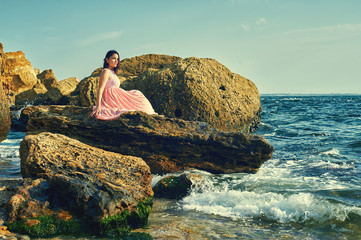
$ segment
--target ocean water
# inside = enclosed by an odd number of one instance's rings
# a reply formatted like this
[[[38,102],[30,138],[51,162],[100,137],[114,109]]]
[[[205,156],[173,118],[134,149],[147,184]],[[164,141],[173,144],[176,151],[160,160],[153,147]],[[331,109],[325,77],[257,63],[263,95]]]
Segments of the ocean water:
[[[148,226],[141,230],[149,233],[156,239],[361,239],[361,95],[313,95],[309,96],[297,95],[262,95],[261,99],[262,107],[262,122],[259,129],[255,134],[261,135],[269,141],[275,149],[273,158],[262,165],[257,174],[227,174],[215,175],[202,171],[194,170],[188,171],[203,176],[203,183],[194,185],[189,195],[178,201],[162,199],[155,199]],[[8,139],[0,144],[0,177],[12,178],[20,176],[18,153],[19,143],[24,136],[23,133],[11,132]],[[165,176],[153,175],[153,185]]]

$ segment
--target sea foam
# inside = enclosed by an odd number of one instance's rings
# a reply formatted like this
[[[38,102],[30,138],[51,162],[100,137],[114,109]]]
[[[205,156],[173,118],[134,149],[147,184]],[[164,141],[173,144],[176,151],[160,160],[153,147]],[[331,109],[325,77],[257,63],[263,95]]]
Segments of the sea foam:
[[[282,223],[289,222],[323,222],[331,220],[345,221],[350,213],[361,215],[361,208],[332,203],[308,193],[287,194],[269,193],[260,193],[245,191],[228,190],[230,191],[207,192],[192,194],[183,199],[181,206],[184,210],[193,210],[209,214],[213,214],[225,217],[229,217],[235,220],[243,218],[264,218],[274,220]]]

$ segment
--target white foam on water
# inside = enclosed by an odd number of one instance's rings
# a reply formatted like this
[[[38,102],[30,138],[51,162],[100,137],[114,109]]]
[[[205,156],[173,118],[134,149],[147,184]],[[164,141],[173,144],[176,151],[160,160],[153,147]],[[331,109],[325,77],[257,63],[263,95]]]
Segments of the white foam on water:
[[[331,203],[315,196],[309,193],[301,193],[286,195],[275,193],[260,193],[245,191],[228,190],[230,191],[218,191],[198,193],[193,193],[182,200],[181,207],[185,210],[193,210],[209,214],[213,214],[234,219],[249,218],[268,218],[282,223],[289,222],[303,222],[310,221],[323,222],[335,219],[343,222],[351,212],[361,216],[361,208]]]
[[[333,149],[325,151],[320,153],[320,155],[325,155],[337,157],[341,156],[338,149],[333,148]]]
[[[301,98],[283,98],[280,100],[285,101],[291,101],[300,100],[304,100]]]
[[[180,172],[172,173],[157,175],[159,174],[154,174],[152,175],[152,179],[151,186],[154,187],[158,182],[164,178],[168,177],[169,176],[179,176],[185,173],[191,173],[200,175],[205,176],[211,176],[212,174],[208,172],[200,170],[195,169],[191,169],[189,170],[184,171]]]
[[[352,162],[347,163],[345,162],[338,163],[332,162],[328,160],[329,161],[323,161],[313,162],[308,165],[311,167],[315,167],[325,169],[353,169],[355,168],[355,164]]]
[[[0,157],[4,158],[8,158],[19,157],[19,145],[15,146],[14,145],[10,145],[2,144],[7,141],[6,139],[4,142],[0,143]]]
[[[8,138],[1,142],[0,143],[0,157],[3,158],[17,158],[19,157],[19,153],[20,143],[23,139],[25,135],[25,133],[18,133],[10,131]]]
[[[28,103],[28,101],[22,108],[14,111],[12,111],[12,114],[15,119],[20,119],[21,113],[26,107],[33,106],[32,103]]]

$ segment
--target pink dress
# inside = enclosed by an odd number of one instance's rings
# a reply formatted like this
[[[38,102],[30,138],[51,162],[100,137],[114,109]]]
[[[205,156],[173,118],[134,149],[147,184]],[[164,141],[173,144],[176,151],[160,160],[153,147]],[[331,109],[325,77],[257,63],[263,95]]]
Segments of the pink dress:
[[[148,100],[141,92],[137,90],[133,90],[127,91],[119,87],[120,81],[116,74],[112,71],[108,69],[103,69],[103,71],[110,71],[110,77],[105,86],[101,101],[101,112],[94,117],[104,120],[113,120],[120,117],[121,114],[130,111],[142,111],[148,114],[156,114],[152,106]]]

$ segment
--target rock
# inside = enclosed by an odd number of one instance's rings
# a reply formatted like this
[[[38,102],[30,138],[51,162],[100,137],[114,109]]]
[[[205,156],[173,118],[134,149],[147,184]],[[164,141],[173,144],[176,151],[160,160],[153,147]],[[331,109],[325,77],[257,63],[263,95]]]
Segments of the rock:
[[[135,77],[143,73],[149,68],[160,69],[175,61],[182,59],[175,56],[162,55],[154,54],[148,54],[146,55],[138,56],[130,58],[125,59],[120,62],[120,69],[117,74],[121,82],[123,82],[127,79]],[[102,68],[98,68],[88,77],[82,80],[68,101],[70,105],[77,105],[89,107],[95,105],[97,95],[99,78]]]
[[[29,104],[34,105],[39,105],[60,104],[62,99],[66,96],[70,95],[74,91],[76,87],[79,82],[78,82],[77,78],[73,77],[61,81],[56,83],[52,86],[48,85],[48,90],[43,83],[39,83],[34,86],[34,88],[21,93],[16,96],[15,101],[16,105],[25,105]]]
[[[37,218],[37,217],[46,215],[48,216],[56,213],[49,208],[49,202],[47,201],[48,197],[46,195],[50,189],[48,181],[41,179],[36,179],[34,182],[30,179],[26,179],[23,185],[18,187],[17,193],[11,197],[8,203],[9,214],[8,217],[8,222],[12,223],[24,219],[26,221],[29,219]]]
[[[46,89],[50,89],[50,88],[55,86],[56,85],[58,81],[54,75],[53,70],[51,69],[47,70],[45,70],[39,74],[37,74],[37,77],[46,88]]]
[[[159,54],[146,54],[142,55],[124,59],[119,63],[120,67],[117,76],[126,78],[131,77],[138,76],[144,73],[148,68],[157,69],[161,69],[173,62],[182,59],[182,58],[176,56],[172,56]],[[90,76],[100,76],[100,72],[102,71],[102,68],[97,68]]]
[[[11,117],[9,103],[6,97],[3,89],[1,85],[0,88],[0,142],[1,142],[6,139],[10,130],[11,124]]]
[[[150,68],[155,69],[161,69],[165,67],[175,61],[177,61],[181,59],[180,57],[174,56],[155,54],[147,54],[143,55],[125,59],[120,62],[120,68],[119,75],[123,77],[137,76],[143,74],[146,70]]]
[[[67,105],[80,106],[88,106],[86,107],[94,106],[95,104],[98,88],[99,76],[94,77],[90,76],[80,81],[76,88],[70,95],[65,97],[65,102]]]
[[[1,142],[6,139],[10,130],[11,124],[11,116],[9,102],[7,98],[4,90],[0,83],[0,142]]]
[[[152,173],[157,174],[173,172],[194,168],[214,173],[255,172],[264,162],[272,157],[273,147],[260,136],[245,134],[238,132],[225,132],[212,128],[208,123],[193,121],[188,121],[156,115],[148,115],[142,112],[131,112],[121,115],[119,119],[111,121],[103,121],[90,117],[91,108],[68,106],[35,106],[25,108],[22,113],[22,121],[27,122],[27,129],[34,132],[45,131],[59,133],[75,138],[87,144],[107,150],[124,154],[141,157],[150,166]]]
[[[19,106],[20,105],[38,105],[44,102],[45,96],[44,96],[47,91],[48,91],[44,84],[43,84],[39,82],[31,89],[25,91],[15,96],[15,104]]]
[[[2,75],[2,80],[10,85],[11,90],[15,93],[15,95],[27,90],[32,89],[35,84],[37,83],[37,79],[36,74],[30,63],[26,58],[23,52],[20,51],[16,52],[11,52],[5,53],[5,58],[6,58],[5,62],[4,71]]]
[[[26,234],[32,237],[46,237],[58,234],[79,234],[80,226],[78,220],[74,218],[67,212],[59,208],[51,210],[50,201],[56,202],[58,198],[54,196],[54,192],[50,187],[49,181],[42,179],[37,179],[33,180],[28,178],[24,180],[24,184],[18,187],[17,193],[13,195],[8,203],[9,214],[9,218],[7,222],[10,231]],[[65,214],[68,215],[66,219],[62,218]]]
[[[176,61],[161,69],[149,69],[142,75],[136,78],[129,79],[120,86],[126,90],[135,89],[140,90],[149,99],[157,113],[170,117],[176,117],[186,120],[207,122],[218,129],[225,131],[240,131],[244,133],[249,133],[255,131],[260,123],[261,106],[259,93],[255,85],[252,81],[232,72],[214,59],[191,57]]]
[[[0,239],[18,239],[14,236],[16,236],[16,234],[12,233],[7,230],[7,226],[4,226],[0,225]]]
[[[8,212],[6,210],[7,203],[8,203],[12,196],[16,194],[17,190],[17,188],[23,184],[25,180],[21,179],[0,179],[0,219],[2,219],[7,220],[8,216]]]
[[[192,181],[188,178],[186,174],[183,174],[179,176],[169,176],[162,179],[153,187],[153,190],[156,198],[157,197],[172,199],[181,199],[186,196],[187,196],[192,184]]]
[[[5,56],[4,52],[3,51],[3,46],[0,42],[0,142],[6,139],[8,134],[10,130],[11,122],[11,118],[9,102],[6,96],[6,92],[3,88],[3,80],[1,76],[4,68]]]
[[[51,87],[49,89],[46,93],[44,97],[45,98],[44,103],[47,104],[59,104],[63,97],[70,95],[76,88],[79,83],[78,79],[74,77],[72,77],[58,82]]]
[[[2,75],[2,74],[4,70],[5,60],[5,54],[3,50],[3,45],[4,44],[0,43],[0,80]]]
[[[220,63],[213,59],[192,57],[183,59],[172,56],[150,54],[126,59],[121,62],[121,69],[118,74],[121,78],[121,87],[127,90],[136,89],[141,91],[151,102],[156,112],[165,116],[174,118],[175,117],[186,120],[197,121],[204,121],[221,130],[226,131],[241,131],[244,133],[250,133],[255,131],[260,123],[261,119],[261,111],[260,96],[257,88],[253,82],[231,71]],[[95,105],[98,88],[98,84],[101,68],[94,71],[90,77],[83,79],[72,95],[72,99],[68,101],[70,105],[91,106]]]
[[[153,188],[154,196],[159,198],[176,199],[181,199],[188,195],[193,187],[193,186],[199,189],[203,184],[205,180],[202,176],[194,173],[187,172],[180,175],[174,175],[168,176],[164,178],[157,182]]]
[[[34,71],[36,75],[38,78],[39,79],[38,75],[43,72],[39,69],[35,68],[34,67]],[[45,71],[47,71],[46,69]]]
[[[37,135],[27,135],[20,145],[21,171],[24,178],[42,178],[49,181],[51,191],[56,193],[57,201],[62,203],[62,208],[75,213],[94,223],[100,223],[100,229],[104,228],[104,224],[110,224],[118,218],[123,218],[126,224],[133,228],[144,226],[147,222],[153,195],[150,169],[141,158],[123,155],[106,151],[87,145],[63,135],[45,132]]]

